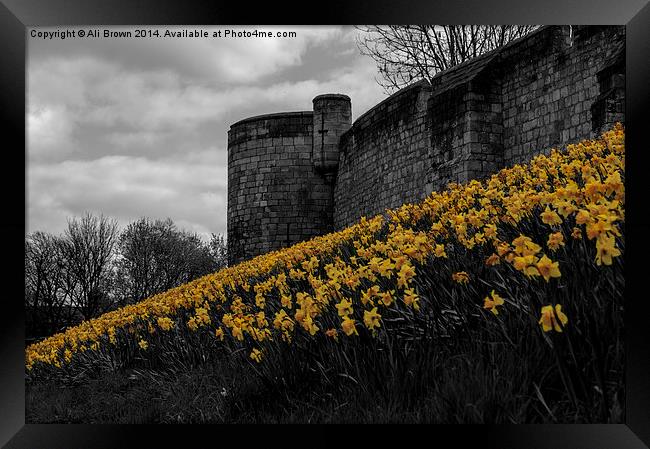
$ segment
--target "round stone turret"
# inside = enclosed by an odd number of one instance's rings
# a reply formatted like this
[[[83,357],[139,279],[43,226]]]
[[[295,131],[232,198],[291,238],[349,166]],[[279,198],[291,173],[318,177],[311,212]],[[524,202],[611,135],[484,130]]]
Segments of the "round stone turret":
[[[228,135],[228,203],[227,234],[229,263],[232,264],[332,231],[333,227],[333,188],[338,164],[340,136],[351,127],[351,104],[349,96],[337,94],[318,95],[313,100],[313,111],[291,112],[262,115],[245,119],[231,125]]]
[[[325,94],[316,96],[313,100],[313,142],[312,163],[315,169],[331,183],[338,167],[339,151],[339,140],[341,135],[351,128],[351,100],[347,95],[337,94]]]
[[[229,264],[234,264],[260,254],[279,249],[330,231],[332,226],[332,186],[316,171],[311,162],[312,149],[313,111],[270,114],[248,118],[231,125],[228,135],[228,200],[227,235]]]

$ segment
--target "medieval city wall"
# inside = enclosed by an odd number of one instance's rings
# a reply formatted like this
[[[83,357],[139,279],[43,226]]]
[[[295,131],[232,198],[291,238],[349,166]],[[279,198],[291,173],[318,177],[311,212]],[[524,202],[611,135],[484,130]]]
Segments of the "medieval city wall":
[[[526,162],[539,153],[587,138],[595,137],[615,122],[624,120],[624,27],[591,27],[545,27],[518,41],[444,72],[433,78],[432,82],[419,82],[399,91],[360,117],[341,138],[338,174],[335,186],[334,223],[337,228],[345,227],[363,216],[372,216],[405,203],[420,201],[433,191],[444,188],[449,182],[463,182],[487,176],[506,166]]]
[[[231,126],[228,142],[228,242],[230,264],[350,225],[363,216],[373,216],[406,203],[420,201],[433,191],[443,189],[450,182],[463,182],[488,176],[503,167],[526,162],[536,155],[587,138],[593,138],[618,121],[624,121],[625,67],[625,28],[621,26],[545,26],[523,38],[437,75],[430,81],[417,82],[393,94],[351,123],[350,98],[340,94],[324,94],[313,99],[313,111],[264,115],[243,120]]]

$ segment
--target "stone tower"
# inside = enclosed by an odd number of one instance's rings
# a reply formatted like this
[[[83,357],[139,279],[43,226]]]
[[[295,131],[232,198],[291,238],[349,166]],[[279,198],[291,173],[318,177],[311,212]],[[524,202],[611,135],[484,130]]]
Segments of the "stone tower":
[[[348,96],[337,94],[318,95],[313,101],[313,111],[295,112],[262,115],[245,119],[231,125],[228,135],[228,205],[227,232],[229,265],[332,231],[333,223],[333,189],[338,165],[340,136],[351,127],[351,104]]]
[[[351,127],[351,102],[349,96],[338,94],[324,94],[313,98],[313,121],[314,125],[312,163],[317,172],[323,175],[329,184],[333,183],[339,160],[339,146],[340,136]]]

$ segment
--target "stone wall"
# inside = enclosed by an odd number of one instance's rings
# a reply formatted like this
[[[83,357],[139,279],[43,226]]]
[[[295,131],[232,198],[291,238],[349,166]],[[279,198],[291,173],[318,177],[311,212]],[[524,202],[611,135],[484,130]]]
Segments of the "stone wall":
[[[426,102],[430,93],[430,87],[425,81],[410,86],[393,95],[356,120],[352,128],[341,136],[338,173],[334,190],[334,223],[337,228],[357,220],[361,216],[373,215],[388,207],[395,207],[405,202],[416,201],[422,198],[425,188],[419,175],[424,172],[428,147],[428,127]]]
[[[444,188],[450,182],[463,183],[496,171],[503,165],[502,127],[502,109],[498,79],[491,78],[490,64],[498,54],[493,52],[462,64],[433,78],[432,83],[432,95],[428,102],[429,118],[432,124],[429,151],[431,163],[422,177],[427,180],[427,193]]]
[[[350,98],[339,94],[318,95],[313,101],[313,112],[275,114],[247,119],[232,125],[229,136],[228,236],[229,258],[232,263],[349,225],[363,216],[373,216],[406,203],[420,201],[433,191],[443,189],[450,182],[463,182],[487,176],[506,166],[526,162],[535,155],[582,139],[595,137],[618,121],[624,121],[625,89],[625,28],[621,26],[546,26],[499,49],[465,62],[426,81],[417,82],[397,92],[350,124]]]
[[[608,83],[617,75],[624,80],[624,64],[619,64],[624,53],[624,27],[601,26],[584,27],[573,27],[572,34],[568,28],[551,27],[520,44],[506,49],[501,54],[501,63],[496,74],[500,78],[503,107],[503,121],[504,165],[511,165],[524,162],[544,150],[598,135],[606,127],[605,118],[594,117],[592,107],[609,87]],[[613,92],[610,99],[619,105],[624,104],[624,90]],[[602,71],[614,71],[599,81],[598,73]],[[623,120],[621,107],[619,119]],[[607,97],[600,100],[607,103]],[[610,119],[609,127],[614,122]]]
[[[463,182],[487,176],[506,166],[526,162],[539,153],[587,138],[595,137],[618,121],[624,121],[625,28],[620,26],[547,26],[499,49],[459,65],[435,76],[430,83],[420,82],[402,89],[360,117],[341,139],[338,173],[335,188],[334,223],[337,228],[345,227],[363,216],[371,216],[407,202],[419,201],[432,191],[443,189],[450,182]]]

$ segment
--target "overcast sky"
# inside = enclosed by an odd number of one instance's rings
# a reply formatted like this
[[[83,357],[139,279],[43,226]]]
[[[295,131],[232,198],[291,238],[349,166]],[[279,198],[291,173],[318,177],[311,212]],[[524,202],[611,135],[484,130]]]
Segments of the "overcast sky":
[[[296,38],[272,39],[252,38],[168,38],[28,39],[27,144],[27,184],[28,231],[62,232],[69,217],[80,216],[86,211],[116,218],[122,227],[139,217],[170,218],[181,228],[201,234],[206,239],[210,233],[226,233],[227,183],[227,132],[231,124],[245,117],[272,112],[310,110],[312,97],[324,93],[344,93],[352,98],[353,120],[386,96],[375,81],[376,69],[372,59],[360,55],[355,43],[356,30],[351,27],[292,27],[281,28],[298,34]],[[198,27],[210,31],[234,27]],[[277,31],[281,29],[263,26],[256,29]]]

